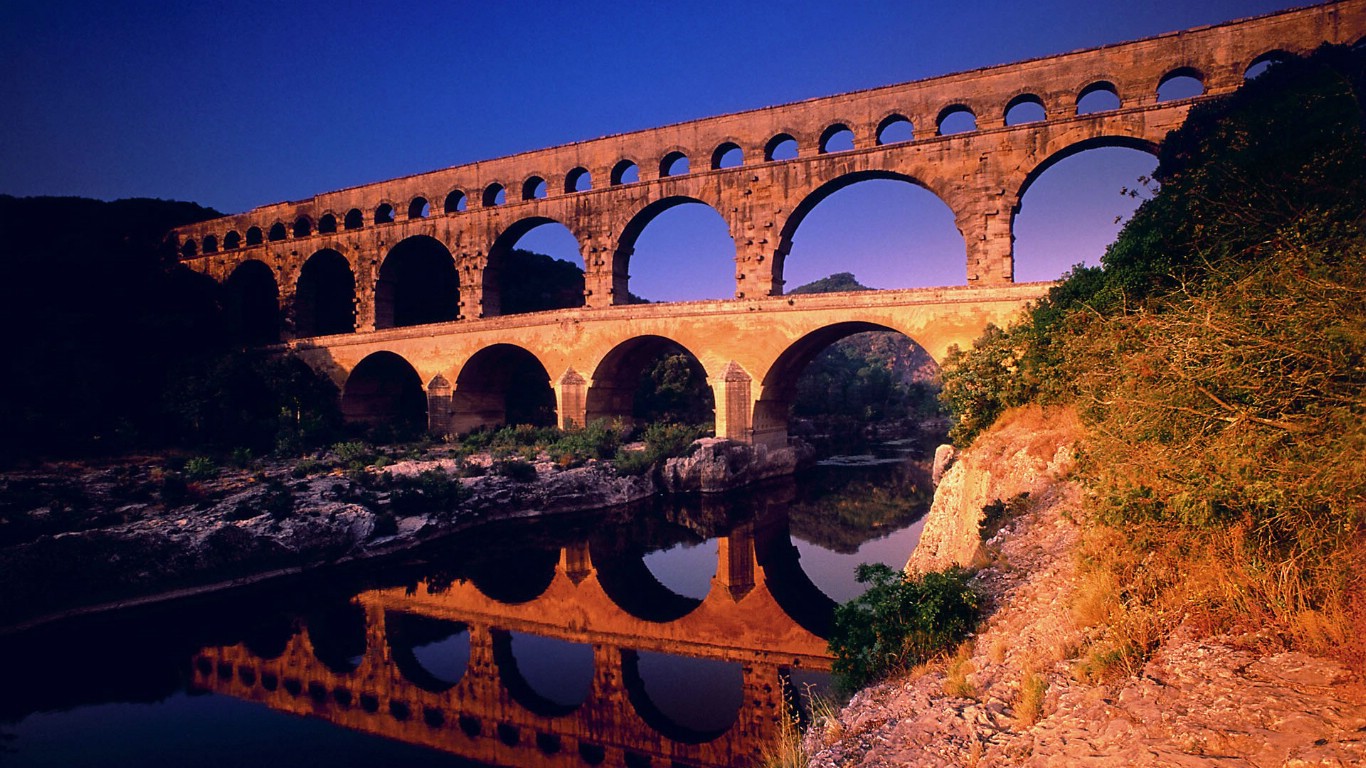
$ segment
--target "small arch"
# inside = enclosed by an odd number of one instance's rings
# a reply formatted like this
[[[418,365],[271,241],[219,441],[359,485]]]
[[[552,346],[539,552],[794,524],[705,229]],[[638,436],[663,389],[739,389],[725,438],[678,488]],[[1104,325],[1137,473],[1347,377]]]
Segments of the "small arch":
[[[847,125],[839,123],[828,126],[820,136],[818,151],[822,154],[852,150],[854,146],[854,135],[852,131]]]
[[[976,114],[966,105],[961,103],[948,106],[941,110],[936,119],[936,131],[938,136],[945,136],[975,131],[977,130]]]
[[[788,133],[779,133],[771,138],[765,145],[764,156],[765,161],[778,161],[795,159],[799,152],[798,143],[794,137]]]
[[[544,178],[537,175],[533,175],[524,182],[522,188],[522,200],[530,200],[543,199],[548,196],[548,185]]]
[[[1204,76],[1199,70],[1189,66],[1185,66],[1174,69],[1162,77],[1157,88],[1157,102],[1164,102],[1197,97],[1204,94]]]
[[[224,250],[231,250],[240,247],[241,243],[241,235],[235,231],[230,231],[224,236],[223,245]]]
[[[341,253],[332,249],[324,249],[313,254],[301,268],[295,292],[295,332],[302,337],[320,336],[354,332],[355,304],[355,280],[349,263]]]
[[[389,426],[400,435],[417,435],[425,431],[427,420],[427,398],[417,371],[402,357],[392,352],[380,351],[367,356],[350,373],[343,388],[341,403],[343,417],[350,423],[371,427]]]
[[[211,234],[204,237],[203,240],[202,249],[203,253],[216,253],[218,250],[218,244],[216,236]]]
[[[267,235],[268,239],[273,242],[286,240],[287,232],[284,224],[280,222],[277,222],[270,227]]]
[[[409,204],[407,216],[409,220],[422,219],[429,217],[431,212],[430,204],[425,197],[419,196],[413,199]]]
[[[733,142],[728,141],[721,144],[713,151],[711,166],[714,170],[739,167],[743,165],[743,151],[739,145]]]
[[[452,392],[450,429],[454,433],[466,433],[482,427],[525,424],[540,427],[556,425],[556,402],[549,375],[540,360],[531,352],[515,344],[499,343],[478,350],[462,367]]]
[[[331,234],[337,232],[337,220],[335,215],[331,213],[326,213],[319,219],[318,226],[318,232],[321,234]]]
[[[1098,80],[1087,85],[1079,91],[1076,103],[1076,115],[1083,115],[1116,110],[1120,108],[1122,103],[1116,87],[1112,82],[1105,80]]]
[[[246,244],[249,246],[260,245],[263,241],[263,234],[261,228],[254,226],[248,229],[246,233]]]
[[[1293,56],[1284,50],[1278,49],[1273,49],[1254,58],[1248,65],[1244,72],[1244,80],[1251,80],[1258,77],[1271,67],[1290,60]]]
[[[494,207],[504,204],[506,200],[506,190],[502,184],[495,182],[488,185],[483,192],[481,200],[483,207]]]
[[[446,197],[444,201],[444,213],[449,214],[466,211],[468,202],[465,194],[462,190],[456,189],[450,192]]]
[[[1041,122],[1047,119],[1045,107],[1040,97],[1031,93],[1019,94],[1009,101],[1005,109],[1004,117],[1006,126],[1012,126],[1035,122]]]
[[[680,151],[672,151],[664,156],[661,161],[659,173],[660,177],[668,177],[685,175],[690,172],[689,161],[687,155]]]
[[[308,217],[304,216],[300,216],[294,223],[292,230],[294,238],[301,238],[308,237],[312,232],[312,223]]]
[[[431,237],[418,235],[404,239],[390,250],[380,267],[375,289],[375,322],[377,328],[400,327],[456,320],[459,314],[459,283],[453,258],[443,243]]]
[[[914,137],[914,126],[908,118],[900,114],[890,114],[879,123],[876,133],[876,142],[879,146],[911,141]]]
[[[196,258],[198,250],[196,241],[191,238],[187,238],[182,244],[180,249],[181,257],[188,259]]]
[[[569,193],[584,192],[591,190],[591,173],[585,168],[581,167],[577,167],[566,173],[564,192]]]
[[[354,230],[363,228],[363,214],[359,209],[353,208],[348,211],[344,218],[344,228],[347,230]]]
[[[639,169],[635,162],[628,159],[623,159],[614,166],[611,172],[610,182],[612,186],[634,183],[639,182]]]
[[[393,223],[395,219],[395,212],[393,206],[388,203],[383,203],[374,210],[374,224],[384,224]]]

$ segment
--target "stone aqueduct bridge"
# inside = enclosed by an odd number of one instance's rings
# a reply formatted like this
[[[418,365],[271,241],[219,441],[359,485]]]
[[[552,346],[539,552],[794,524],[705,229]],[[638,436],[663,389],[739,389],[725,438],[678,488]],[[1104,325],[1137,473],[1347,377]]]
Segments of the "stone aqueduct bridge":
[[[243,645],[201,649],[194,662],[194,682],[199,687],[360,730],[448,751],[488,764],[580,767],[598,765],[757,765],[757,748],[771,741],[784,701],[784,683],[793,668],[829,670],[825,641],[793,618],[783,604],[822,602],[827,615],[833,604],[806,581],[785,530],[764,531],[747,524],[719,539],[718,567],[706,599],[668,611],[679,598],[657,583],[640,560],[596,563],[586,544],[562,548],[551,578],[539,596],[518,604],[489,597],[473,581],[458,581],[439,591],[422,582],[413,590],[398,588],[364,592],[354,600],[364,611],[366,648],[358,663],[341,667],[320,649],[327,637],[314,637],[306,626],[292,636],[277,655],[267,658]],[[638,664],[639,653],[661,653],[728,664],[739,702],[729,724],[699,729],[669,718],[650,698]],[[514,631],[592,646],[591,682],[581,703],[554,703],[537,693],[521,674],[511,650]],[[469,631],[470,660],[457,681],[439,680],[419,664],[412,647],[433,640],[432,620]],[[667,614],[642,617],[641,607],[658,612],[662,604]]]
[[[1198,101],[1234,91],[1256,63],[1310,52],[1323,43],[1358,45],[1366,34],[1366,0],[1343,1],[1013,64],[616,135],[337,191],[181,228],[174,233],[185,263],[226,283],[246,322],[278,340],[280,333],[343,387],[352,417],[382,419],[426,387],[428,428],[441,433],[505,419],[506,386],[527,370],[552,382],[560,424],[627,412],[633,363],[670,345],[686,348],[702,363],[716,396],[717,434],[741,440],[776,441],[785,433],[787,377],[824,345],[846,334],[879,326],[907,333],[938,359],[950,343],[964,344],[1044,291],[1046,285],[1013,285],[1013,219],[1032,181],[1061,158],[1102,145],[1153,150]],[[803,217],[824,198],[850,184],[870,178],[901,179],[929,189],[949,206],[966,243],[967,288],[782,298],[784,260]],[[709,205],[724,218],[735,246],[735,299],[715,302],[628,307],[630,258],[638,235],[662,211],[688,202]],[[526,231],[551,221],[563,224],[577,239],[586,274],[582,307],[500,318],[505,256]],[[1158,88],[1177,76],[1197,79],[1204,91],[1194,98],[1160,102]],[[1082,99],[1098,92],[1110,93],[1112,109],[1078,115]],[[973,116],[975,129],[944,136],[944,121],[961,112]],[[1041,120],[1016,124],[1006,116],[1025,103],[1043,109]],[[831,138],[852,135],[852,149],[833,151]],[[794,141],[797,154],[785,160],[774,152]],[[910,139],[893,142],[890,137],[910,126]]]

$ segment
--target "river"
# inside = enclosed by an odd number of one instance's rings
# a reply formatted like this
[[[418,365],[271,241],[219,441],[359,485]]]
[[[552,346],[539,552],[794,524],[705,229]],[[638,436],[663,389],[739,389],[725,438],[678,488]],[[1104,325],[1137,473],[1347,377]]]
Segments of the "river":
[[[918,538],[931,495],[925,465],[906,445],[888,444],[871,457],[831,459],[793,478],[724,497],[677,497],[566,518],[498,522],[384,562],[334,569],[213,595],[75,620],[0,639],[8,671],[0,704],[0,764],[8,766],[220,766],[265,765],[750,766],[772,738],[786,697],[829,687],[827,637],[834,605],[860,594],[853,570],[862,561],[902,566]]]

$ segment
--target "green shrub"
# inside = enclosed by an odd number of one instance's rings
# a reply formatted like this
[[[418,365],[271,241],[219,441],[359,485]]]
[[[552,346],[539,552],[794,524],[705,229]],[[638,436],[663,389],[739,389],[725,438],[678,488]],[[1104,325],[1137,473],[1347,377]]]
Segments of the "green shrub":
[[[352,470],[362,469],[374,463],[377,457],[375,449],[368,443],[361,441],[348,441],[334,444],[331,449],[341,464],[345,467]]]
[[[392,489],[389,507],[398,515],[409,515],[452,510],[470,496],[469,491],[459,479],[439,469],[434,468],[423,471],[413,476],[396,476],[391,479]]]
[[[193,480],[205,480],[215,478],[219,473],[219,469],[212,458],[204,456],[191,457],[186,463],[184,470],[186,477]]]
[[[495,461],[492,466],[492,471],[495,475],[507,478],[515,482],[523,483],[534,481],[537,477],[537,471],[535,466],[522,459],[513,458]]]
[[[556,461],[564,464],[591,459],[610,459],[615,455],[629,429],[620,421],[609,422],[599,418],[582,429],[565,431],[547,450]]]
[[[911,578],[884,565],[864,563],[857,568],[857,580],[872,586],[862,595],[836,608],[829,646],[835,658],[832,669],[843,689],[857,690],[885,676],[924,662],[955,647],[972,632],[979,617],[981,598],[970,583],[970,574],[961,567]]]

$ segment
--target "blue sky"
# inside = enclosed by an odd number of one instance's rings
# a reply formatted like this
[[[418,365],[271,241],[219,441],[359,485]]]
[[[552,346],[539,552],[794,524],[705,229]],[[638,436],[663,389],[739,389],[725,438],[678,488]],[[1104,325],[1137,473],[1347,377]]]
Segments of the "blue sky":
[[[360,3],[222,2],[8,2],[0,3],[0,48],[12,74],[0,81],[0,193],[184,199],[232,212],[334,189],[624,131],[1041,56],[1292,7],[1294,2],[1206,0],[1196,3],[1100,0],[917,2],[517,2]],[[798,231],[788,263],[789,286],[846,268],[876,288],[962,282],[962,242],[934,209],[943,205],[907,184],[854,184],[818,207]],[[1097,258],[1128,206],[1119,191],[1152,168],[1151,159],[1117,151],[1084,153],[1049,172],[1026,196],[1017,233],[1019,279],[1052,277],[1075,261]],[[647,228],[631,265],[636,292],[656,299],[729,295],[729,252],[715,240],[716,215],[701,206],[682,206]],[[690,284],[663,267],[682,254],[718,266]],[[535,230],[523,245],[557,248],[553,231]]]

